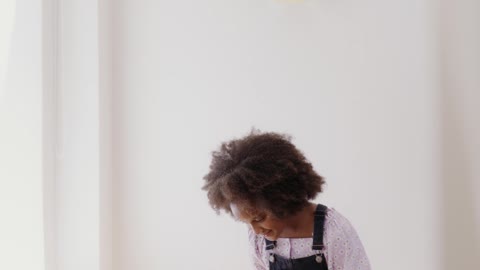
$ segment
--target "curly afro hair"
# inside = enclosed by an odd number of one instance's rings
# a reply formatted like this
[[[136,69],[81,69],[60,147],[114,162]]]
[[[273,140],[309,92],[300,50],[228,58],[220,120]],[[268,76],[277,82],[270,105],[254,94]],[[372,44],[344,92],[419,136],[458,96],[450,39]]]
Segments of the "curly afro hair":
[[[323,178],[314,171],[311,163],[307,161],[305,157],[291,142],[290,136],[271,132],[263,133],[257,130],[252,130],[250,134],[242,138],[222,143],[220,149],[212,153],[212,160],[209,173],[204,176],[205,183],[202,190],[207,191],[210,206],[218,213],[223,210],[231,215],[230,203],[242,204],[246,206],[267,211],[279,218],[283,218],[296,213],[308,204],[309,200],[314,199],[318,193],[322,192],[322,188],[325,182]]]

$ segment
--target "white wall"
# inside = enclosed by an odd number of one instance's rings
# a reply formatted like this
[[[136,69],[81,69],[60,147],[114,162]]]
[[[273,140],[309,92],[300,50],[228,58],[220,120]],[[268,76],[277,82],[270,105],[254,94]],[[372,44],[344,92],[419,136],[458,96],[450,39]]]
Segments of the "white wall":
[[[434,5],[429,1],[263,1],[167,1],[123,0],[116,3],[113,12],[113,137],[114,269],[187,269],[194,266],[198,269],[249,269],[245,228],[224,216],[218,217],[209,209],[205,195],[200,189],[209,164],[210,153],[221,141],[246,134],[252,126],[265,130],[291,133],[298,145],[328,182],[327,191],[317,200],[335,208],[348,217],[357,229],[364,243],[374,269],[439,269],[442,263],[440,241],[441,230],[439,169],[440,121],[439,106],[441,97],[437,89],[437,59]]]
[[[27,269],[44,270],[43,206],[42,181],[42,80],[41,0],[1,0],[0,5],[0,255],[0,269],[22,270]]]

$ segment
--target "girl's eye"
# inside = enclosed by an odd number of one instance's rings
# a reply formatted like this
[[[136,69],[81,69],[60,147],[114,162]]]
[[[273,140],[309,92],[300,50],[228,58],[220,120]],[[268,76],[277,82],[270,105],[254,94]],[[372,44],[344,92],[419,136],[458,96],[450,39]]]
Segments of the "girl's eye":
[[[255,222],[259,222],[263,220],[265,218],[263,217],[257,217],[252,220]]]

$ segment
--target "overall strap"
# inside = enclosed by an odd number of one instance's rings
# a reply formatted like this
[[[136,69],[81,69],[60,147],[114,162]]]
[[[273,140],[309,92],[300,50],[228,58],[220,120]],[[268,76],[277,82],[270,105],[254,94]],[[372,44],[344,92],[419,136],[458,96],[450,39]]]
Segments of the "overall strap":
[[[270,250],[274,249],[276,245],[276,241],[271,241],[265,238],[266,248],[266,250]]]
[[[314,229],[313,240],[312,249],[315,250],[320,250],[324,249],[323,237],[324,229],[325,215],[326,217],[328,208],[322,204],[318,204],[314,214]]]

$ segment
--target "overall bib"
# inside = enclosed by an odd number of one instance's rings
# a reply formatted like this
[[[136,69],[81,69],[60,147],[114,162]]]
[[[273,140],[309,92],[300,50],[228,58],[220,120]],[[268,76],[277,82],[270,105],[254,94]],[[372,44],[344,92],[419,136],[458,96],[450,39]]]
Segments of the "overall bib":
[[[318,203],[315,213],[312,250],[316,250],[317,254],[311,256],[295,259],[285,258],[274,253],[274,249],[277,241],[271,241],[265,238],[266,246],[266,250],[269,254],[269,269],[272,270],[328,270],[326,260],[324,254],[319,252],[324,251],[323,237],[325,217],[327,213],[327,207]]]

